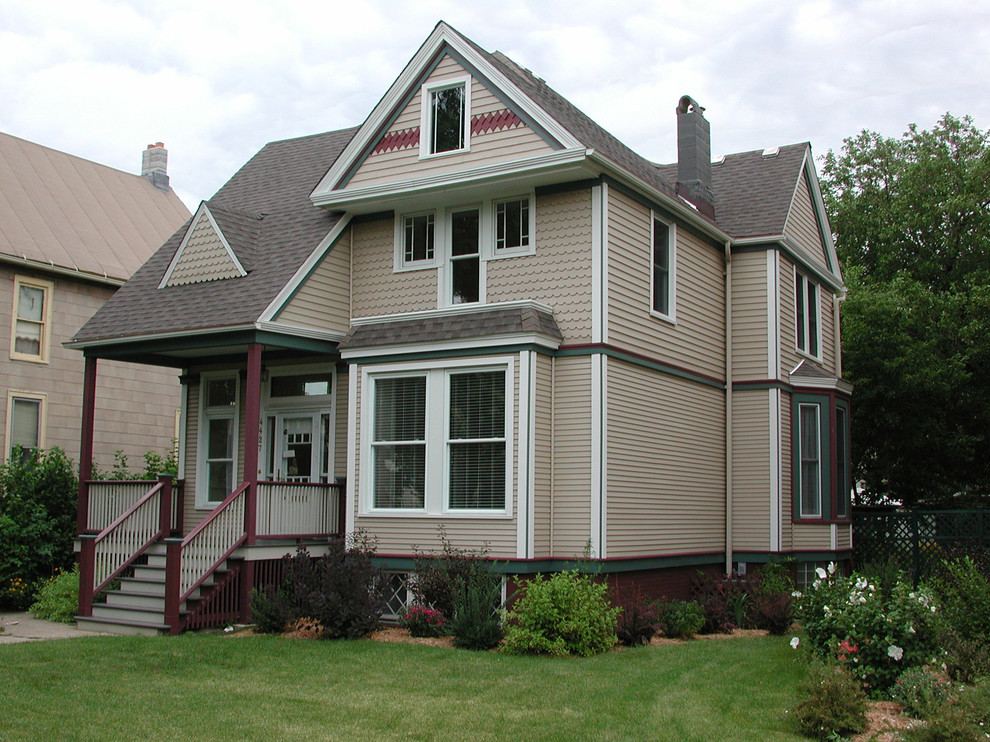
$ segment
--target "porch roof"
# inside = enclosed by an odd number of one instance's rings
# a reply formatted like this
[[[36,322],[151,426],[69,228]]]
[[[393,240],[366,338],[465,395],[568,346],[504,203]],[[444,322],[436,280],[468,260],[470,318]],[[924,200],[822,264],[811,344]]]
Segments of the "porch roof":
[[[250,326],[258,323],[267,307],[342,216],[312,205],[308,195],[355,132],[353,128],[267,144],[207,202],[225,232],[229,232],[236,252],[248,271],[241,277],[157,288],[189,226],[169,239],[100,310],[77,332],[70,344],[78,346],[101,344],[117,339],[125,343],[158,335],[168,336]]]

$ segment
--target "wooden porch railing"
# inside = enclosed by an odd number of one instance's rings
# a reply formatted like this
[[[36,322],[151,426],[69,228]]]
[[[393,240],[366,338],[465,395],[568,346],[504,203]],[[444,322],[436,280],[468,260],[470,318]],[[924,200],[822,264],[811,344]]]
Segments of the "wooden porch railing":
[[[257,490],[257,507],[256,534],[257,538],[301,537],[324,536],[341,532],[344,521],[342,517],[343,487],[337,484],[311,483],[259,482]]]
[[[180,613],[181,606],[206,579],[210,577],[247,538],[247,530],[245,526],[246,494],[251,486],[245,482],[231,494],[203,521],[187,537],[166,539],[165,622],[169,625],[172,634],[178,634],[182,629]]]
[[[86,481],[83,490],[86,502],[82,512],[86,514],[86,520],[79,524],[79,533],[93,532],[98,533],[115,521],[119,516],[130,508],[160,480],[118,481]],[[182,532],[183,495],[183,484],[180,480],[172,483],[171,530]]]
[[[81,616],[91,616],[94,597],[136,560],[149,546],[170,533],[173,519],[172,486],[171,477],[163,477],[156,482],[125,483],[129,485],[141,485],[145,492],[96,534],[90,529],[80,535],[80,591],[79,608]],[[110,517],[109,505],[111,497],[98,498],[96,523],[102,523]],[[133,499],[135,486],[121,487],[115,494],[126,499]],[[95,501],[91,497],[90,506]]]

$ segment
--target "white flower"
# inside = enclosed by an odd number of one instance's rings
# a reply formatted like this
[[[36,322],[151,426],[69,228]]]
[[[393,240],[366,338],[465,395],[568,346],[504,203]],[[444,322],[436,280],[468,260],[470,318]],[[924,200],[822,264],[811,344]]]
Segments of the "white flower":
[[[908,633],[913,634],[917,633],[913,626],[909,626],[908,631]]]
[[[822,580],[826,579],[827,575],[825,570],[822,568],[818,567],[815,571],[817,576]]]
[[[802,597],[802,593],[796,590],[791,593],[791,597],[796,598],[800,598]]]
[[[888,656],[896,661],[900,661],[903,657],[904,651],[903,649],[895,645],[890,645],[887,652]]]
[[[823,610],[825,614],[831,616],[832,612],[829,606],[825,605],[823,608]]]
[[[828,574],[833,575],[831,574],[835,574],[836,566],[834,562],[830,562],[827,567]]]
[[[819,580],[815,580],[812,585],[814,589],[818,589],[821,584],[821,581]]]
[[[868,582],[865,578],[861,577],[856,580],[855,587],[859,590],[863,590],[867,588]]]
[[[800,639],[799,638],[795,636],[790,641],[790,645],[792,649],[797,649],[800,643]]]

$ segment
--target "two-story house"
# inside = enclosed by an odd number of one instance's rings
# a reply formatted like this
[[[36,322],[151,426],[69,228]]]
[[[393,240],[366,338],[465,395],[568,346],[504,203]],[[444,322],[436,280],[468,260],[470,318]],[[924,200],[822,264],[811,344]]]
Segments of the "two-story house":
[[[438,548],[441,527],[454,546],[486,549],[514,576],[561,569],[586,554],[614,584],[656,594],[681,594],[698,570],[729,570],[790,555],[807,567],[850,555],[848,435],[850,385],[841,379],[837,308],[844,288],[807,143],[711,159],[708,121],[691,97],[671,102],[670,124],[678,129],[678,163],[655,165],[624,146],[530,72],[440,23],[360,127],[269,144],[245,165],[74,337],[93,379],[105,358],[136,359],[182,369],[183,391],[180,490],[162,484],[121,497],[119,530],[142,512],[160,513],[138,539],[151,553],[137,580],[160,580],[153,601],[111,596],[99,626],[127,623],[149,631],[200,625],[246,611],[247,590],[277,574],[277,558],[301,541],[315,549],[327,534],[364,530],[377,537],[379,559],[393,574],[392,608],[397,611],[416,550]],[[107,545],[122,541],[104,521],[80,524],[84,532],[84,594],[100,587],[137,556]],[[81,509],[99,513],[107,494],[95,484]]]
[[[153,144],[143,154],[143,175],[127,173],[0,132],[0,330],[0,422],[0,461],[6,461],[17,444],[25,448],[61,447],[74,461],[79,459],[84,361],[79,353],[61,346],[189,217],[188,211],[168,185],[165,147]],[[110,468],[118,448],[131,458],[132,466],[146,451],[168,452],[174,443],[180,389],[173,370],[114,361],[104,364],[98,396],[101,414],[95,429],[92,455],[103,468]]]

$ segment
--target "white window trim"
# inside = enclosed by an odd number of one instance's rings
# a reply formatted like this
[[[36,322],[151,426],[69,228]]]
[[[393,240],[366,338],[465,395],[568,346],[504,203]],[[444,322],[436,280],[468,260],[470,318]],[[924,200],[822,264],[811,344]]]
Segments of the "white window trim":
[[[486,288],[487,284],[487,264],[493,250],[494,232],[487,229],[492,225],[486,225],[486,211],[484,203],[469,203],[446,207],[442,213],[442,224],[443,236],[441,242],[442,255],[439,267],[439,284],[438,307],[461,307],[487,304]],[[454,303],[452,293],[453,289],[452,216],[455,212],[478,210],[479,228],[478,258],[479,262],[479,298],[478,302],[462,303]]]
[[[535,190],[528,193],[494,199],[490,203],[490,213],[489,217],[491,234],[490,241],[492,247],[490,259],[500,259],[517,256],[531,255],[535,254],[536,211],[535,206]],[[497,204],[525,200],[528,206],[529,240],[528,245],[504,248],[499,249],[495,243],[497,234],[496,221],[497,217],[496,208]]]
[[[797,419],[798,427],[798,456],[797,489],[799,518],[820,519],[826,517],[823,511],[824,489],[824,469],[822,431],[821,427],[822,405],[817,403],[799,403]],[[802,418],[801,411],[805,408],[813,408],[815,412],[815,430],[818,443],[818,489],[817,512],[805,512],[804,508],[803,485],[803,462],[804,462]]]
[[[438,267],[441,262],[441,247],[443,227],[442,220],[436,209],[429,209],[396,214],[394,230],[394,249],[393,272],[413,271]],[[405,261],[405,219],[425,215],[432,215],[434,219],[434,255],[432,259]]]
[[[471,93],[472,81],[470,75],[464,75],[450,78],[446,78],[425,83],[422,87],[421,100],[420,135],[420,159],[431,159],[470,151],[471,117]],[[432,130],[432,93],[440,90],[453,88],[463,86],[464,90],[464,130],[463,134],[464,144],[462,148],[435,153],[430,153],[430,142]]]
[[[649,253],[648,257],[649,275],[649,311],[651,316],[676,325],[677,250],[677,233],[675,224],[659,216],[656,212],[651,210],[649,226]],[[655,236],[654,221],[658,221],[668,227],[668,313],[657,312],[653,307],[654,301],[655,275],[654,264]]]
[[[47,414],[47,393],[16,390],[8,390],[7,397],[6,418],[2,462],[8,462],[11,447],[12,415],[14,400],[19,399],[40,402],[38,444],[37,448],[46,448]]]
[[[514,431],[515,379],[515,356],[501,356],[476,359],[459,359],[440,362],[423,362],[392,364],[361,368],[361,413],[359,449],[360,460],[359,515],[413,518],[450,518],[511,519],[513,512]],[[501,509],[450,509],[448,502],[448,470],[447,437],[449,413],[449,375],[461,371],[505,371],[506,471],[505,507]],[[374,437],[374,381],[379,378],[396,378],[426,375],[426,447],[425,464],[426,474],[424,508],[375,508],[374,502],[372,442]]]
[[[238,480],[239,458],[240,396],[240,373],[235,370],[203,373],[200,377],[197,454],[196,465],[196,486],[195,509],[212,510],[219,506],[222,501],[212,502],[208,500],[208,473],[207,460],[209,443],[206,428],[209,420],[225,418],[234,420],[232,435],[232,485],[235,489],[239,484]],[[210,413],[206,404],[207,398],[208,380],[235,378],[235,403],[229,408],[219,408],[217,412]]]
[[[14,278],[14,284],[10,344],[10,359],[45,364],[49,364],[52,315],[52,302],[54,294],[54,283],[46,280],[17,275]],[[28,354],[15,351],[16,337],[16,328],[18,320],[18,306],[21,285],[43,290],[44,294],[44,303],[39,354]]]
[[[820,362],[823,358],[822,327],[822,286],[794,267],[794,279],[792,283],[794,287],[794,320],[795,324],[794,347],[801,356]],[[809,287],[814,286],[816,295],[815,311],[817,316],[816,326],[816,336],[817,354],[813,354],[806,348],[801,347],[799,341],[797,280],[801,280],[805,287],[804,294],[805,303],[804,310],[804,330],[806,346],[810,345],[810,314],[808,307]]]

